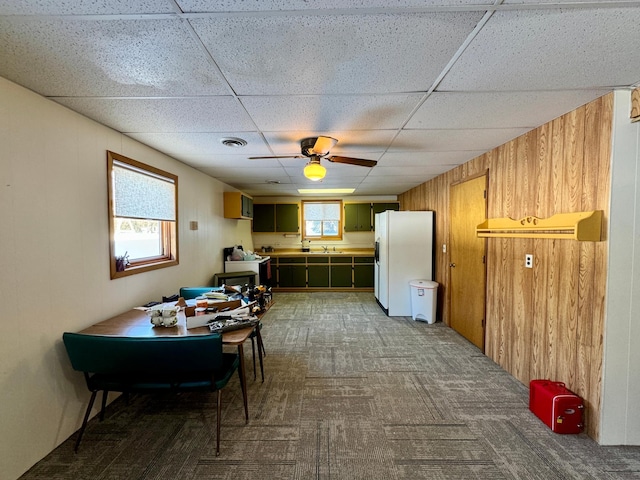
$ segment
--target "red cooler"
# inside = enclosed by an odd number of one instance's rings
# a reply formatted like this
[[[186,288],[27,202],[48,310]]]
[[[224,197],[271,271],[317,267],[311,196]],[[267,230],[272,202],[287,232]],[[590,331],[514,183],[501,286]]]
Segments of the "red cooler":
[[[532,412],[550,428],[553,432],[561,434],[576,434],[581,432],[584,427],[583,417],[584,403],[580,397],[566,388],[564,383],[547,380],[531,380],[530,385],[530,392],[529,407]]]

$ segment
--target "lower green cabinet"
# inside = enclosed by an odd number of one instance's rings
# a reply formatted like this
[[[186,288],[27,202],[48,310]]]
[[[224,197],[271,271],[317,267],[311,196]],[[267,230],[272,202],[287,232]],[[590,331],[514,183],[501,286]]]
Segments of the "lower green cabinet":
[[[306,266],[302,265],[280,265],[278,268],[278,285],[281,287],[306,287]]]
[[[331,287],[352,287],[352,265],[331,265]]]
[[[374,258],[367,256],[329,255],[316,254],[302,256],[278,257],[274,262],[276,266],[277,286],[281,288],[303,289],[308,288],[324,289],[339,288],[351,288],[370,289],[374,287]]]
[[[330,287],[329,276],[329,265],[308,265],[308,287]]]
[[[374,287],[374,264],[355,264],[354,267],[353,277],[354,283],[354,287],[359,288]]]

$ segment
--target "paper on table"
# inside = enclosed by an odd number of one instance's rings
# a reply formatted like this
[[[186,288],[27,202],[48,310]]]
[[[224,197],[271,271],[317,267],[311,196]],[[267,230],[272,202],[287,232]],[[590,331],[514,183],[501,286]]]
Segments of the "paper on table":
[[[250,315],[250,306],[244,306],[233,310],[222,312],[218,312],[210,314],[201,315],[197,315],[192,317],[186,317],[186,325],[187,329],[197,328],[200,327],[205,326],[210,322],[214,320],[219,316],[246,316]]]

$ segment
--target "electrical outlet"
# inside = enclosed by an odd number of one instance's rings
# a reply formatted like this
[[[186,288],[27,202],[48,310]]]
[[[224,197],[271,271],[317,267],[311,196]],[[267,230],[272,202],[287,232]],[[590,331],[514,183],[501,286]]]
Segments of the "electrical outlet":
[[[442,247],[442,252],[445,253],[446,253],[447,249],[447,248],[446,244],[443,244]]]
[[[525,257],[525,267],[528,268],[533,268],[533,255],[531,254],[526,254]]]

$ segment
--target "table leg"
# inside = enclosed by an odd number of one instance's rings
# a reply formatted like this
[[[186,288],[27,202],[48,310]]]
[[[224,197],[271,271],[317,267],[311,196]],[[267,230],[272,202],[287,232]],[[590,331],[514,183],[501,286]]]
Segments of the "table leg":
[[[246,423],[248,424],[249,419],[248,410],[247,387],[245,371],[244,352],[243,345],[242,343],[238,345],[238,349],[240,364],[240,373],[241,385],[242,389],[245,412]]]
[[[262,382],[264,383],[264,374],[263,359],[263,355],[264,349],[262,341],[261,334],[259,326],[256,326],[256,330],[255,328],[256,333],[258,349],[258,354],[261,371]],[[255,364],[254,366],[254,373],[255,371]]]

